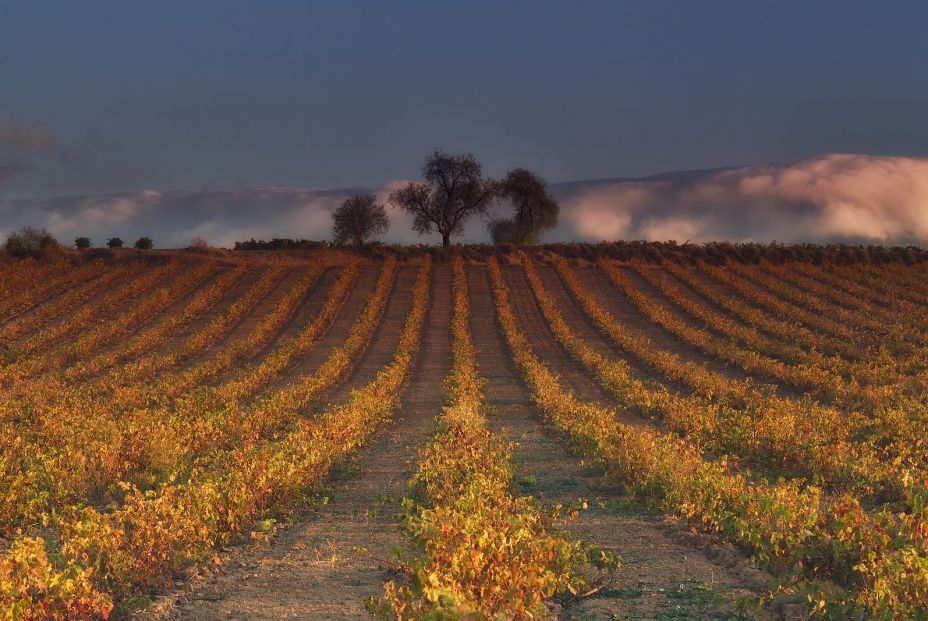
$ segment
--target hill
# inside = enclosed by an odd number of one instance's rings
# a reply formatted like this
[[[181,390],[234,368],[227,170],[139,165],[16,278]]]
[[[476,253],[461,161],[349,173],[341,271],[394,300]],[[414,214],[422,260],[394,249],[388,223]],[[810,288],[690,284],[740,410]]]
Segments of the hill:
[[[449,255],[417,248],[398,255],[383,247],[364,257],[341,251],[117,253],[84,261],[0,263],[0,392],[0,610],[24,610],[35,619],[121,616],[146,605],[142,618],[367,618],[368,611],[416,616],[440,609],[515,617],[556,615],[573,618],[791,618],[807,614],[806,600],[831,617],[915,618],[926,607],[928,553],[923,508],[928,466],[924,444],[927,283],[922,251],[884,248],[636,245],[575,245],[529,249],[460,248]],[[736,599],[762,606],[740,610]]]

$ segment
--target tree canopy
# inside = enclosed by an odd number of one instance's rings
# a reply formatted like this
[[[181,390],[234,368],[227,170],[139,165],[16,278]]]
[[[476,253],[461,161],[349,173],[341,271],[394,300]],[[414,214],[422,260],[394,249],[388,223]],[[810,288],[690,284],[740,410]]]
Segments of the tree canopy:
[[[335,243],[340,244],[351,242],[358,248],[362,247],[365,241],[374,236],[385,233],[389,227],[389,221],[383,205],[377,203],[374,195],[355,195],[345,200],[333,213],[333,234]]]
[[[509,202],[514,209],[514,214],[507,218],[493,218],[488,225],[488,230],[494,243],[532,244],[539,242],[544,233],[557,225],[559,209],[559,203],[551,197],[547,190],[547,182],[532,171],[522,168],[517,168],[510,171],[503,180],[497,184],[497,195],[499,199]]]
[[[422,171],[425,182],[412,182],[389,195],[391,204],[414,216],[413,227],[420,235],[436,231],[442,236],[442,246],[450,246],[450,236],[462,234],[465,220],[473,214],[485,212],[496,194],[496,183],[492,180],[483,178],[481,165],[472,154],[451,155],[437,149],[426,158]]]

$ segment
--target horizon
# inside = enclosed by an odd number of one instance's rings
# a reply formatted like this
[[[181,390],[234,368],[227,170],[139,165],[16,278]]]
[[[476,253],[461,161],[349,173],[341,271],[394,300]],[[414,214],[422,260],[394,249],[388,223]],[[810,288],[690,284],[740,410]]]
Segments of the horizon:
[[[401,182],[418,178],[423,157],[433,148],[476,155],[488,176],[499,177],[513,167],[527,167],[563,191],[564,215],[552,239],[593,239],[577,204],[605,218],[608,235],[655,238],[833,240],[881,243],[928,242],[928,224],[921,215],[928,198],[922,162],[928,155],[928,124],[923,122],[928,89],[919,60],[928,54],[919,26],[928,19],[928,6],[913,2],[877,8],[861,2],[790,3],[758,7],[728,1],[704,4],[591,2],[578,6],[481,2],[464,7],[416,2],[335,4],[280,1],[256,6],[246,2],[161,3],[157,6],[130,6],[107,1],[89,7],[59,3],[9,5],[0,27],[0,54],[16,61],[0,65],[6,96],[0,104],[0,234],[30,223],[61,235],[150,235],[167,247],[199,234],[220,245],[251,225],[256,236],[284,236],[296,225],[307,238],[326,238],[332,206],[315,195],[363,189],[381,195]],[[749,178],[756,169],[801,170],[806,163],[834,160],[841,153],[876,166],[824,170],[796,191],[778,187],[761,197],[727,186],[723,203],[743,202],[750,218],[724,205],[714,212],[690,203],[690,179],[726,170]],[[253,207],[270,217],[242,217],[235,201],[184,220],[205,194],[291,189],[292,201]],[[138,197],[152,192],[189,199],[158,219]],[[676,188],[668,194],[648,185],[644,202],[619,184],[647,183],[667,174]],[[421,241],[416,235],[399,235],[405,220],[395,213],[387,241]],[[599,204],[567,189],[598,185]],[[480,223],[470,222],[464,241],[486,238]],[[877,183],[894,204],[862,186]],[[801,214],[809,208],[820,213],[814,227]],[[818,196],[816,184],[833,186],[834,194]]]
[[[159,3],[0,0],[0,496],[0,620],[428,619],[928,619],[928,78],[928,2],[591,0],[432,2],[425,0],[165,0]]]
[[[925,246],[928,236],[928,159],[844,154],[831,154],[787,164],[718,167],[700,170],[670,171],[640,178],[616,177],[550,183],[548,189],[561,206],[558,224],[542,237],[549,242],[579,241],[594,242],[628,239],[651,241],[710,241],[908,245]],[[411,216],[389,203],[389,194],[409,180],[397,179],[378,187],[318,188],[292,186],[174,189],[0,200],[0,236],[26,226],[45,228],[66,244],[79,235],[94,239],[152,237],[157,247],[185,247],[196,237],[218,247],[232,247],[237,240],[281,238],[330,239],[333,212],[344,199],[359,193],[371,193],[386,209],[391,227],[378,238],[387,243],[435,243],[435,235],[420,236],[413,231]],[[488,218],[506,214],[506,205],[496,204],[483,216],[469,218],[456,242],[481,243],[489,241]]]

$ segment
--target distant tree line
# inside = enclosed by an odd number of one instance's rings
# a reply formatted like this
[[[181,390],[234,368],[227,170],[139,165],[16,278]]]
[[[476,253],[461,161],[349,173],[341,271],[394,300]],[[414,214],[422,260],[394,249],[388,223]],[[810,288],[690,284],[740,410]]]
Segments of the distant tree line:
[[[688,263],[703,261],[716,264],[731,262],[755,263],[766,262],[777,264],[792,261],[801,261],[819,264],[854,264],[861,263],[880,264],[897,262],[912,265],[928,262],[928,250],[915,246],[893,246],[838,244],[809,244],[710,242],[699,244],[691,243],[636,241],[617,241],[600,243],[568,242],[536,245],[527,250],[540,257],[553,252],[566,257],[594,260],[600,257],[658,263],[665,261]],[[64,255],[64,250],[47,230],[26,227],[9,234],[2,247],[6,255],[15,258],[53,258]],[[275,239],[268,241],[251,240],[234,244],[236,250],[271,250],[316,249],[328,247],[328,242],[302,239]],[[375,244],[367,246],[367,252],[373,256],[395,254],[402,258],[411,258],[424,253],[438,253],[437,247],[420,244]],[[479,260],[525,248],[516,244],[470,244],[460,246],[459,250],[465,258]],[[80,249],[92,248],[91,239],[78,237],[74,245]],[[152,248],[151,238],[143,237],[136,241],[135,247],[141,249]],[[195,240],[189,249],[204,251],[210,250],[203,240]],[[106,244],[112,248],[122,247],[122,239],[110,238]]]
[[[897,261],[913,264],[928,261],[928,252],[915,246],[899,247],[839,244],[804,244],[711,242],[703,244],[668,242],[622,241],[596,244],[580,243],[541,244],[544,234],[557,225],[560,207],[548,190],[546,181],[531,170],[515,167],[501,179],[484,178],[481,163],[471,154],[452,155],[436,149],[426,157],[422,170],[423,181],[409,183],[389,195],[387,202],[413,218],[412,227],[420,235],[439,233],[443,249],[450,245],[452,237],[463,233],[465,224],[472,216],[481,216],[494,245],[479,244],[462,247],[466,255],[477,258],[531,245],[541,252],[555,252],[570,257],[595,259],[602,256],[658,262],[667,260],[682,262],[705,261],[717,263],[726,261],[779,263],[794,260],[822,263],[881,263]],[[389,230],[390,222],[385,206],[373,194],[358,194],[347,198],[334,210],[332,243],[337,246],[351,245],[359,250],[371,245],[370,253],[394,252],[402,255],[426,252],[428,247],[383,245],[375,239]],[[40,256],[61,251],[59,244],[46,230],[27,227],[9,235],[4,246],[6,253],[13,257]],[[233,244],[236,251],[315,249],[329,247],[329,242],[304,239],[275,238],[268,241],[251,239]],[[148,250],[155,246],[151,237],[140,237],[134,244],[135,249]],[[73,243],[78,250],[94,246],[90,237],[77,237]],[[118,236],[105,241],[108,248],[123,248],[124,242]],[[205,241],[196,239],[189,250],[210,251]],[[501,215],[491,211],[500,204],[509,210]]]
[[[593,261],[601,257],[657,263],[668,261],[680,263],[693,263],[701,261],[713,264],[723,264],[727,262],[780,264],[791,261],[807,262],[822,265],[832,265],[900,263],[914,265],[928,262],[928,250],[913,246],[893,246],[834,244],[808,244],[709,242],[701,244],[689,243],[638,241],[616,241],[599,243],[567,242],[535,245],[530,247],[508,244],[470,244],[458,246],[458,250],[466,259],[481,261],[490,256],[505,255],[518,250],[526,251],[540,259],[549,254],[558,254],[566,257]],[[424,253],[437,253],[438,249],[430,246],[384,245],[376,249],[375,255],[397,254],[401,258],[411,258]]]
[[[322,248],[327,246],[327,242],[304,239],[275,238],[269,241],[259,240],[253,238],[247,241],[236,241],[234,244],[234,250],[279,250],[302,249],[315,249]]]
[[[63,248],[53,235],[43,228],[35,228],[27,226],[8,235],[3,245],[3,249],[7,255],[18,258],[31,257],[36,258],[62,254]],[[74,245],[77,250],[85,250],[93,247],[93,242],[88,236],[75,237]],[[134,242],[134,248],[141,250],[150,250],[155,246],[151,237],[142,237]],[[117,236],[107,239],[106,245],[110,248],[122,248],[125,242]]]
[[[665,261],[686,262],[702,261],[717,264],[729,261],[749,263],[767,262],[776,264],[792,261],[801,261],[819,264],[843,264],[866,263],[877,264],[897,262],[916,264],[928,261],[928,251],[916,246],[895,246],[836,244],[787,244],[778,242],[762,243],[748,242],[744,243],[720,241],[699,244],[674,242],[620,241],[595,244],[574,243],[552,244],[544,248],[572,257],[587,257],[592,258],[603,256],[624,260],[634,259],[655,262]]]

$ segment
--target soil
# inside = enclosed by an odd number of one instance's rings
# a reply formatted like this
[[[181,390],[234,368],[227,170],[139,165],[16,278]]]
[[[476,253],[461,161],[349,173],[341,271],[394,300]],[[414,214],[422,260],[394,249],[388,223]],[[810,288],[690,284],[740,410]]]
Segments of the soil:
[[[280,385],[314,372],[328,357],[333,349],[343,342],[354,324],[360,316],[375,288],[380,271],[380,265],[366,265],[361,267],[357,278],[347,295],[333,321],[309,351],[297,357],[276,385]]]
[[[569,291],[554,268],[541,262],[536,262],[535,267],[537,274],[566,322],[574,333],[600,354],[608,358],[624,360],[629,366],[629,374],[636,379],[654,381],[670,384],[660,374],[627,354],[600,331],[586,312]],[[683,390],[682,386],[672,385],[673,388]]]
[[[295,267],[286,271],[283,276],[229,332],[225,340],[227,342],[234,342],[252,332],[257,326],[277,305],[282,299],[305,274],[305,267]]]
[[[213,305],[195,319],[187,328],[184,333],[177,335],[173,342],[174,346],[179,346],[186,338],[202,329],[218,316],[226,311],[233,303],[244,295],[264,273],[265,268],[253,267],[247,271],[226,290]]]
[[[547,502],[573,505],[585,498],[590,508],[568,525],[569,531],[585,541],[621,554],[624,562],[613,583],[592,596],[564,603],[556,613],[560,619],[708,619],[773,618],[778,615],[764,609],[739,615],[737,600],[755,595],[770,579],[730,546],[689,536],[683,527],[646,510],[628,499],[618,488],[587,468],[582,460],[568,451],[565,440],[541,422],[515,369],[495,314],[492,295],[483,267],[471,266],[468,273],[472,302],[471,326],[481,373],[487,380],[486,393],[491,429],[517,444],[514,454],[515,478],[523,493],[534,495]],[[536,321],[528,317],[520,294],[513,290],[511,295],[521,321],[533,346],[546,364],[550,364],[555,352],[545,353],[537,346],[544,338]],[[570,383],[580,399],[596,393],[581,391],[580,383]],[[507,268],[507,278],[511,284],[514,273]]]
[[[575,268],[579,281],[602,304],[633,329],[638,331],[651,340],[655,347],[675,353],[683,360],[703,365],[709,369],[726,377],[742,380],[748,375],[738,368],[715,359],[696,348],[682,341],[642,313],[609,278],[602,270],[595,266]],[[657,302],[661,303],[661,294],[629,268],[619,267],[634,286]],[[662,306],[679,317],[681,316],[665,301]]]
[[[296,336],[318,313],[341,271],[339,267],[328,267],[316,278],[294,310],[274,336],[252,357],[252,362],[258,362],[264,359],[278,344],[286,342]],[[301,279],[305,272],[299,276]]]
[[[450,370],[451,274],[448,263],[436,264],[429,309],[416,362],[393,420],[332,473],[311,511],[221,551],[221,565],[176,583],[172,591],[135,616],[141,619],[371,619],[364,606],[367,598],[379,596],[388,580],[403,580],[397,560],[412,554],[408,537],[401,532],[402,502],[421,447],[427,443],[444,400],[443,382]],[[709,537],[691,533],[684,525],[632,502],[618,484],[605,479],[570,451],[566,440],[543,423],[514,367],[498,322],[484,265],[467,267],[471,299],[471,331],[486,392],[487,412],[492,430],[514,443],[515,490],[545,502],[574,505],[585,499],[589,507],[567,526],[576,537],[621,554],[624,564],[613,580],[588,597],[552,602],[552,616],[561,619],[772,619],[799,614],[786,609],[738,609],[765,588],[771,577],[753,566],[742,551]],[[612,400],[557,343],[543,319],[520,268],[506,266],[505,273],[520,324],[539,356],[580,399],[612,406]],[[310,417],[323,408],[349,400],[352,389],[366,384],[391,359],[412,302],[411,293],[417,266],[401,265],[376,334],[343,383],[325,400],[304,413]],[[372,292],[381,266],[365,265],[337,317],[315,346],[286,371],[281,381],[290,381],[313,371],[344,338]],[[604,355],[623,355],[589,321],[546,265],[539,270],[571,327]],[[305,301],[275,341],[289,337],[312,317],[338,273],[330,267]],[[613,312],[634,316],[635,326],[680,351],[689,351],[628,305],[612,305]],[[265,298],[248,316],[257,317],[273,303]],[[650,423],[620,410],[617,415],[638,425]],[[592,288],[602,296],[607,282]]]
[[[175,594],[172,605],[156,605],[144,615],[183,619],[371,619],[365,608],[366,599],[381,595],[385,581],[396,578],[392,556],[394,548],[410,554],[408,539],[399,530],[402,514],[399,500],[406,494],[408,481],[418,455],[418,448],[428,440],[433,420],[443,403],[443,379],[450,370],[451,277],[449,267],[438,265],[434,276],[431,302],[417,361],[395,419],[330,480],[329,502],[293,524],[281,529],[269,544],[236,549],[220,572],[203,580],[183,596]],[[411,291],[416,271],[412,265],[401,267],[379,331],[344,387],[337,391],[331,402],[344,402],[349,396],[351,387],[363,385],[392,357],[411,303]]]

